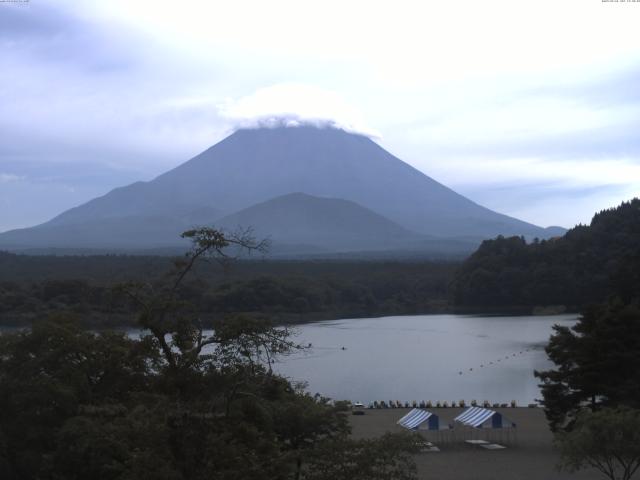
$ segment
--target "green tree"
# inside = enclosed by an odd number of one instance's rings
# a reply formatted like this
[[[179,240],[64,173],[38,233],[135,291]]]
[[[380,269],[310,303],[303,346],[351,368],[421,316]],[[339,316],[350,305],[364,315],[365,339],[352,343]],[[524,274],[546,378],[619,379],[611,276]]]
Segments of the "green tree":
[[[577,417],[571,432],[563,432],[556,437],[561,454],[561,468],[571,471],[592,467],[601,472],[611,480],[630,480],[640,466],[640,410],[623,407],[616,409],[604,408],[596,412],[584,410]]]
[[[350,431],[346,415],[348,411],[346,404],[340,402],[334,404],[328,399],[318,395],[312,396],[299,389],[297,395],[289,397],[286,401],[274,405],[274,413],[275,429],[278,436],[286,445],[295,464],[295,480],[300,478],[305,460],[311,450],[335,438],[345,438]]]
[[[242,231],[236,234],[227,234],[209,227],[202,227],[184,232],[181,236],[192,241],[192,248],[186,253],[184,258],[175,261],[174,267],[161,283],[156,285],[149,283],[130,283],[122,285],[118,288],[129,296],[139,308],[138,324],[149,333],[148,337],[161,351],[168,373],[179,381],[184,373],[188,373],[199,362],[205,359],[201,354],[207,346],[216,343],[216,337],[204,337],[202,323],[194,306],[183,298],[181,290],[184,281],[200,260],[212,259],[225,266],[232,258],[225,252],[229,247],[241,251],[264,251],[269,246],[263,241],[256,241],[250,230]]]
[[[527,243],[523,237],[504,238],[500,236],[493,240],[484,241],[477,250],[459,268],[451,285],[452,298],[457,305],[484,307],[533,307],[543,305],[563,305],[576,308],[583,308],[595,302],[605,302],[610,295],[620,296],[627,303],[637,298],[640,291],[640,276],[637,268],[640,264],[640,199],[635,198],[614,208],[595,214],[589,226],[578,225],[561,237]]]
[[[349,444],[345,406],[309,395],[272,371],[274,359],[297,348],[285,329],[274,328],[267,319],[234,315],[216,323],[212,332],[206,334],[196,312],[182,294],[183,281],[199,261],[210,255],[221,262],[227,261],[226,247],[256,248],[260,245],[245,238],[232,239],[210,228],[187,231],[184,236],[193,239],[193,248],[163,281],[153,285],[127,284],[120,289],[139,305],[140,326],[150,332],[137,338],[121,333],[85,331],[76,321],[62,315],[34,325],[33,329],[0,335],[0,476],[3,480],[68,479],[131,480],[135,479],[198,480],[213,478],[227,480],[296,479],[313,470],[312,463],[322,461],[319,452],[331,452],[335,442],[357,446],[354,455],[330,460],[344,463],[344,469],[367,454],[376,456],[378,468],[369,470],[371,479],[389,479],[392,472],[410,472],[413,464],[401,443],[392,448],[383,440]]]
[[[134,341],[119,333],[105,333],[97,334],[82,330],[74,320],[64,317],[56,317],[48,321],[35,324],[31,330],[0,336],[0,440],[0,470],[6,470],[0,477],[21,479],[36,478],[52,468],[52,460],[58,444],[58,434],[67,421],[82,414],[83,408],[99,405],[109,405],[115,409],[133,395],[149,390],[152,380],[151,375],[157,356],[147,343]]]
[[[640,308],[634,304],[627,305],[615,300],[607,304],[588,308],[573,328],[554,326],[555,333],[550,339],[546,352],[555,365],[555,369],[535,373],[542,381],[541,387],[545,411],[552,430],[570,428],[578,413],[586,406],[593,410],[606,406],[624,405],[640,408],[640,322]]]
[[[416,466],[412,457],[418,450],[415,436],[407,433],[401,434],[387,434],[378,439],[368,439],[354,440],[346,437],[342,437],[323,443],[316,451],[303,475],[304,480],[367,480],[371,479],[390,480],[411,480],[415,478],[416,472]]]

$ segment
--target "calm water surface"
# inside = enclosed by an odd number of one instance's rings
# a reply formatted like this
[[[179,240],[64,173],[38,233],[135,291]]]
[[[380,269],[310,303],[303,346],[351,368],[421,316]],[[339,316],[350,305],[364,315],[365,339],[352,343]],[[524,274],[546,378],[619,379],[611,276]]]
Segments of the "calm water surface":
[[[308,382],[308,390],[336,399],[346,399],[368,403],[376,400],[431,401],[488,400],[492,402],[509,402],[514,398],[521,406],[532,402],[541,395],[532,371],[549,368],[550,364],[543,349],[551,333],[553,324],[573,325],[577,319],[577,314],[549,316],[486,317],[480,316],[446,315],[403,316],[325,321],[296,327],[296,340],[300,343],[314,345],[309,351],[282,359],[276,366],[277,371],[293,380],[304,380]]]
[[[514,399],[523,406],[541,397],[533,371],[551,367],[543,349],[555,324],[570,326],[576,322],[577,314],[550,316],[500,316],[427,315],[333,320],[294,327],[295,339],[300,344],[313,344],[311,349],[282,359],[274,366],[277,371],[293,380],[308,382],[308,391],[337,399],[345,399],[367,403],[377,400],[432,401],[487,400],[502,403]],[[130,330],[129,335],[139,336],[140,330]]]

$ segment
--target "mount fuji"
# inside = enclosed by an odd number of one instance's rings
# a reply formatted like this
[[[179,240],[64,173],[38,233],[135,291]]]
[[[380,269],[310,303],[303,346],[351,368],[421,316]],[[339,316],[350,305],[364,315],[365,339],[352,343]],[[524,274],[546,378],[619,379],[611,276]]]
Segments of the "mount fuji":
[[[220,228],[253,227],[257,236],[271,236],[278,251],[286,251],[285,245],[294,246],[297,253],[424,250],[435,253],[445,245],[459,245],[461,250],[470,251],[483,239],[503,235],[546,238],[564,233],[560,227],[543,228],[493,211],[475,203],[400,160],[367,137],[336,128],[307,126],[240,129],[190,160],[148,182],[138,182],[119,188],[63,213],[42,225],[0,233],[0,248],[16,250],[60,248],[65,249],[139,250],[182,246],[179,233],[195,225],[212,225]]]

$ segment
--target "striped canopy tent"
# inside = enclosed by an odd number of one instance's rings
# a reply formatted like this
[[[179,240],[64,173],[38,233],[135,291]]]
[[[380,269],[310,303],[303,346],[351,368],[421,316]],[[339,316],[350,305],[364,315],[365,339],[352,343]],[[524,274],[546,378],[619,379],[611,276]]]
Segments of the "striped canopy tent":
[[[512,428],[516,427],[516,424],[508,420],[500,413],[489,409],[478,407],[470,407],[455,418],[453,420],[466,426],[476,428],[492,428],[496,429],[505,428]]]
[[[414,408],[407,414],[397,421],[399,425],[410,430],[439,430],[439,420],[438,416],[426,410]]]

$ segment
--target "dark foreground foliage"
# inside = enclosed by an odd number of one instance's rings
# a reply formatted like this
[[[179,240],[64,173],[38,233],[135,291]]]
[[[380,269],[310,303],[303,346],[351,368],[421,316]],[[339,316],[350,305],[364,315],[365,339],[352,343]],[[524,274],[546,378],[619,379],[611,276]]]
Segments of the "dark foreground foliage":
[[[576,417],[585,407],[592,410],[623,405],[640,409],[640,331],[640,308],[637,302],[626,304],[617,298],[608,303],[588,308],[574,327],[554,326],[555,332],[546,348],[547,354],[555,365],[554,369],[535,373],[542,381],[542,391],[547,417],[553,430],[570,429]]]
[[[67,479],[190,479],[380,478],[373,471],[398,472],[392,478],[412,478],[411,444],[390,437],[380,441],[360,442],[349,440],[345,406],[303,392],[258,362],[253,349],[273,343],[271,328],[259,330],[237,318],[219,329],[215,348],[192,363],[183,358],[173,366],[166,360],[152,336],[134,340],[122,334],[87,332],[70,319],[60,318],[36,324],[31,331],[0,336],[0,479],[62,478]],[[336,469],[350,470],[367,463],[367,477],[338,476]],[[342,461],[334,455],[339,450]]]
[[[640,356],[640,292],[638,288],[637,273],[631,270],[632,262],[627,265],[619,263],[621,256],[612,271],[618,272],[606,290],[612,294],[606,302],[585,308],[578,322],[573,327],[555,326],[546,351],[555,368],[535,373],[542,382],[541,387],[545,412],[561,454],[560,468],[570,471],[593,468],[612,480],[629,480],[640,467]],[[620,208],[638,208],[638,201]]]
[[[592,467],[611,480],[630,480],[640,467],[640,410],[621,407],[616,409],[604,408],[596,412],[585,410],[579,414],[571,431],[558,434],[556,438],[562,458],[560,467],[571,472]]]
[[[252,317],[230,316],[215,323],[213,333],[205,336],[198,313],[180,287],[197,262],[211,253],[217,259],[224,257],[224,248],[234,243],[247,248],[259,247],[247,238],[227,238],[208,228],[184,234],[193,240],[194,248],[159,284],[131,283],[120,285],[119,292],[137,306],[139,326],[145,329],[141,337],[129,337],[124,333],[88,331],[66,314],[35,323],[31,329],[0,335],[0,477],[4,480],[57,479],[133,480],[240,479],[414,479],[416,470],[410,455],[414,450],[413,439],[403,436],[367,441],[350,440],[346,405],[305,393],[304,389],[273,373],[271,366],[274,358],[300,348],[290,341],[286,330]]]
[[[589,304],[604,302],[610,295],[614,294],[629,302],[640,290],[640,199],[634,199],[615,208],[597,213],[588,227],[580,225],[568,231],[563,237],[528,243],[521,237],[501,238],[484,242],[476,252],[461,266],[452,285],[452,293],[456,305],[479,306],[487,307],[564,305],[570,308],[581,308]]]

